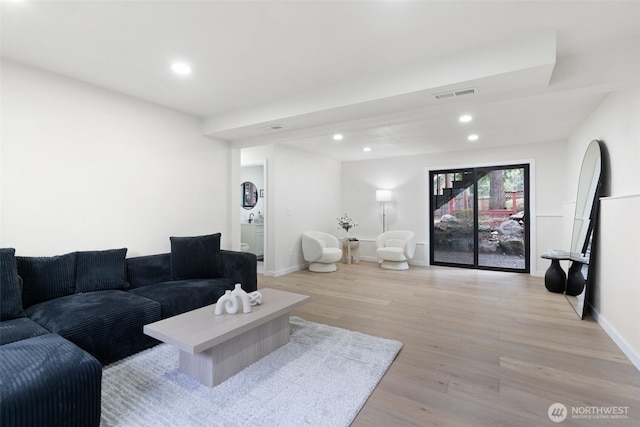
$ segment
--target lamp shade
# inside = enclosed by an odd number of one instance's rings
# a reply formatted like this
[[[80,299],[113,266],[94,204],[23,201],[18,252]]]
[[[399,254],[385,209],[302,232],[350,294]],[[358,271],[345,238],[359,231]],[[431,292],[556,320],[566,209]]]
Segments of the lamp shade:
[[[391,201],[392,194],[391,190],[376,190],[376,201],[381,202],[387,202]]]

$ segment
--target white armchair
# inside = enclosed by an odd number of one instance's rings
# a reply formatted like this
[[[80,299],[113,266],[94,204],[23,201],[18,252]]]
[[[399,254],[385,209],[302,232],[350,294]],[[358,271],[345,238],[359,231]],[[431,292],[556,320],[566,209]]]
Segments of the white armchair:
[[[315,272],[332,272],[337,270],[336,262],[342,258],[342,251],[338,239],[334,236],[327,233],[316,231],[307,231],[302,234],[302,248],[305,261],[310,262],[309,270]]]
[[[388,231],[378,236],[376,240],[376,255],[381,261],[381,267],[386,269],[399,270],[405,270],[409,268],[408,261],[413,258],[415,251],[415,235],[412,231],[398,230]]]

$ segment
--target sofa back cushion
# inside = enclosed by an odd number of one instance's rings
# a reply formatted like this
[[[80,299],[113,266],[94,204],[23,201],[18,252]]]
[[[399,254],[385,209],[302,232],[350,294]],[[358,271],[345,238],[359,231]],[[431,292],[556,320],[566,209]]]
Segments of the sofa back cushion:
[[[0,321],[5,321],[25,317],[22,301],[22,291],[15,256],[15,249],[11,248],[0,248]]]
[[[69,253],[69,254],[47,257],[25,257],[17,256],[16,259],[18,273],[23,280],[23,286],[22,301],[25,308],[40,302],[72,294],[75,292],[75,285],[76,267],[75,263],[76,253]]]
[[[76,253],[76,293],[106,290],[126,289],[130,286],[127,281],[126,260],[127,247],[120,249],[116,249],[97,251],[84,251]]]
[[[136,288],[154,284],[166,282],[171,280],[171,253],[151,255],[129,258],[126,260],[127,266],[127,279],[131,288]]]
[[[171,280],[199,279],[211,279],[223,277],[222,264],[220,249],[220,245],[221,233],[216,233],[211,235],[188,237],[170,237],[171,245]]]

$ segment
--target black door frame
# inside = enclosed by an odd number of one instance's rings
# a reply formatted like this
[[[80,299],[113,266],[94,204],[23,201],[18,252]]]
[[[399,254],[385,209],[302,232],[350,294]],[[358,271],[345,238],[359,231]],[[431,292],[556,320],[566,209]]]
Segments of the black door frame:
[[[465,167],[445,169],[429,170],[429,238],[430,242],[429,249],[429,264],[433,265],[496,271],[526,273],[530,273],[530,255],[531,251],[530,232],[531,227],[530,200],[530,164],[526,163],[515,164],[471,167]],[[525,264],[524,269],[490,266],[485,266],[479,265],[478,232],[478,217],[479,213],[477,191],[478,173],[485,171],[512,169],[518,168],[524,169],[524,210],[525,214],[524,221],[524,230],[525,252],[524,256]],[[435,261],[434,229],[435,225],[434,220],[434,208],[436,196],[434,194],[434,176],[441,174],[466,173],[472,172],[474,192],[473,203],[473,264],[466,264],[450,262]]]

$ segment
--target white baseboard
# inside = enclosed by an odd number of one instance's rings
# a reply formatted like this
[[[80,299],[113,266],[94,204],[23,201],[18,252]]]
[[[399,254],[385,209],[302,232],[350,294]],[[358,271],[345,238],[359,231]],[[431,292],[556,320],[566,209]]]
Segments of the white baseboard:
[[[279,277],[290,273],[308,268],[309,264],[307,262],[306,264],[298,265],[275,271],[266,271],[263,273],[265,276],[274,277]]]
[[[360,259],[361,261],[370,262],[380,262],[378,258],[377,257],[365,256],[361,256]],[[416,260],[411,260],[407,262],[410,264],[408,265],[423,266],[428,266],[427,262]]]
[[[604,317],[599,314],[597,310],[591,307],[592,315],[596,321],[603,329],[630,360],[635,367],[640,371],[640,355],[635,352],[627,342],[607,321]]]

